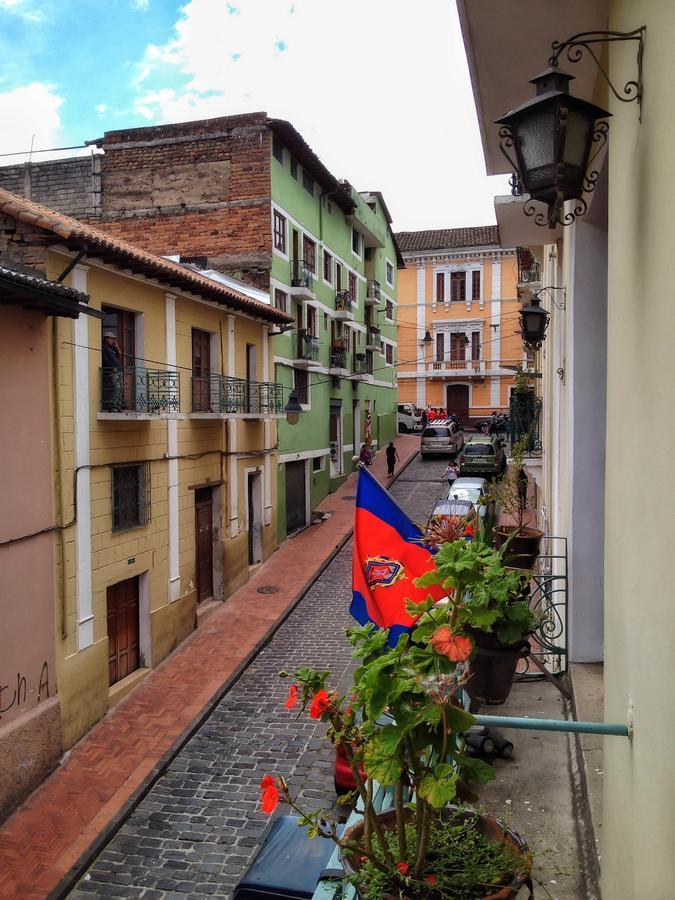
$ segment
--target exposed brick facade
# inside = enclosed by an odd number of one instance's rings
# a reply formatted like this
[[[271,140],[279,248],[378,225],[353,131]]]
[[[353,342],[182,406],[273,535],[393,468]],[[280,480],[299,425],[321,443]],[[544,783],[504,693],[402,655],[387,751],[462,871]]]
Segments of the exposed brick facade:
[[[24,166],[0,168],[0,186],[96,225],[160,255],[207,256],[208,265],[268,288],[271,262],[271,137],[264,112],[247,115],[134,129],[106,133],[98,143],[105,153],[93,157],[101,172],[94,171],[92,158],[58,160],[32,167],[28,181]],[[39,169],[41,174],[36,183],[33,169]]]

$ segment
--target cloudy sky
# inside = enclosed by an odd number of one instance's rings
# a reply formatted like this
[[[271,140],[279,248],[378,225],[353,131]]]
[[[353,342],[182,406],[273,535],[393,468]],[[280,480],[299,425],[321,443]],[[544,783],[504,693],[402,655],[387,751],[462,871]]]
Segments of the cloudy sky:
[[[261,110],[293,122],[335,176],[348,179],[357,188],[383,191],[398,230],[447,227],[494,223],[492,195],[507,192],[506,179],[486,177],[464,53],[454,0],[193,0],[182,4],[169,0],[0,0],[0,153],[67,146],[100,136],[105,130]],[[48,158],[51,154],[35,154],[36,161]]]

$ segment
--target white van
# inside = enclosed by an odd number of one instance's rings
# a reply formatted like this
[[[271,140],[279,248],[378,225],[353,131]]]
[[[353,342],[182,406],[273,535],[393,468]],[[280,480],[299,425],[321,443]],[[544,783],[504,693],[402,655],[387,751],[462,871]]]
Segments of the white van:
[[[398,431],[401,433],[412,433],[421,429],[421,419],[422,411],[417,407],[409,403],[398,403]]]

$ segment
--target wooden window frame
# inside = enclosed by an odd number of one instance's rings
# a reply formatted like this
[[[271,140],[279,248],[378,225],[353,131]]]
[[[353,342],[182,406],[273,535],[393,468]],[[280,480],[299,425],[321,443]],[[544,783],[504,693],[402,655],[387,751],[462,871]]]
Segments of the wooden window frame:
[[[294,369],[294,390],[296,391],[300,405],[305,406],[309,406],[309,378],[307,370],[303,369]]]
[[[441,303],[445,302],[445,272],[436,272],[436,302]]]
[[[450,298],[451,302],[466,302],[466,271],[450,272]]]
[[[476,269],[471,271],[471,300],[481,300],[481,271]]]
[[[273,224],[274,248],[283,254],[287,254],[287,221],[286,217],[275,209],[273,212]]]
[[[279,288],[274,288],[274,307],[284,312],[288,312],[288,294],[284,291]],[[280,298],[284,298],[281,301]]]
[[[127,463],[111,466],[112,520],[112,533],[124,532],[147,526],[151,522],[150,462],[144,461],[133,463]],[[130,500],[121,496],[124,492],[128,492],[131,487],[137,493],[136,499],[132,498],[133,504],[133,510],[129,507],[123,512],[123,503],[129,504]],[[136,470],[136,485],[122,483],[126,477],[129,482],[126,473]]]
[[[332,285],[333,281],[333,257],[331,253],[324,249],[323,254],[323,277],[325,281]]]
[[[312,196],[314,196],[314,178],[307,171],[303,166],[302,180],[303,188]]]
[[[303,261],[313,275],[316,275],[316,243],[304,233],[303,235],[302,247],[303,257]]]
[[[273,133],[272,138],[272,155],[279,163],[283,165],[284,159],[284,149],[283,144],[280,139],[277,135]]]

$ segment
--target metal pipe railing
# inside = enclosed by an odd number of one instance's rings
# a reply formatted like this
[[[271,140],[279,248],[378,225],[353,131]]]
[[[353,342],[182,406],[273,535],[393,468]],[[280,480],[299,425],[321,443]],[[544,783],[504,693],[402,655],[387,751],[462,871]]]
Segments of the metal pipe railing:
[[[476,723],[483,726],[532,730],[589,734],[597,734],[630,737],[631,732],[627,724],[564,720],[488,715],[475,715]]]

